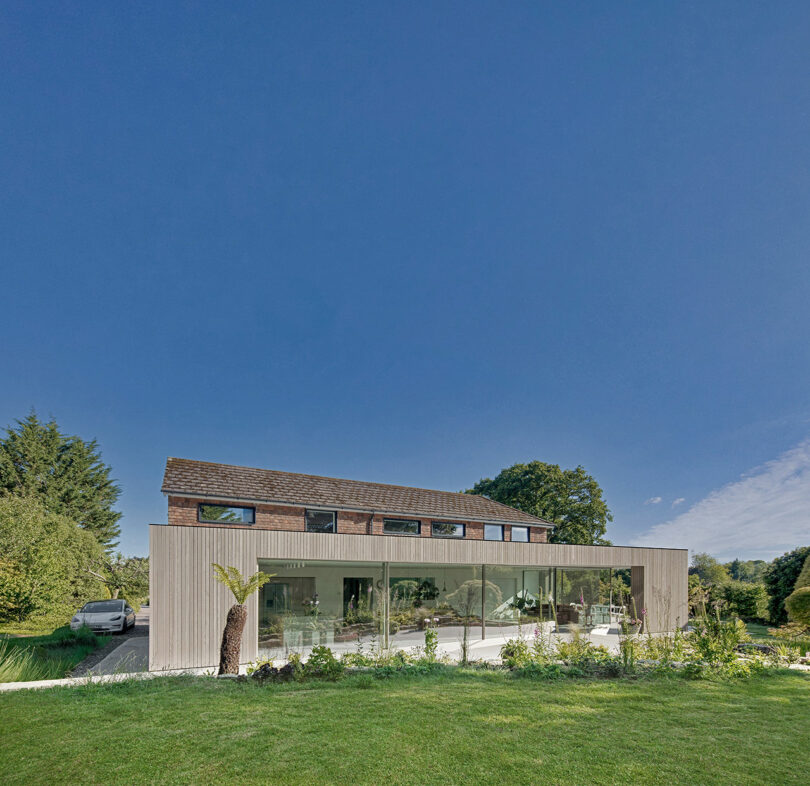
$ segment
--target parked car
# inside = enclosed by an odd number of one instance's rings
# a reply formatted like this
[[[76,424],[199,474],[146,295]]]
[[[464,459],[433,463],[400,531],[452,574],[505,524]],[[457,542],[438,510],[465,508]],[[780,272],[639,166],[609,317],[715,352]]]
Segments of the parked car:
[[[117,599],[91,601],[85,604],[72,618],[70,624],[71,630],[77,630],[84,625],[96,632],[116,632],[123,633],[135,625],[136,616],[134,611],[125,600]]]

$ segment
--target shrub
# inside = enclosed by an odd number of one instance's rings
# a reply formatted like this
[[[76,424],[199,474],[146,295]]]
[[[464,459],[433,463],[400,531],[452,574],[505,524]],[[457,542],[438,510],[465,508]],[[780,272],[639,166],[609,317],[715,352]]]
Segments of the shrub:
[[[714,669],[719,669],[737,661],[737,650],[739,645],[750,640],[744,623],[738,619],[727,621],[721,620],[718,609],[714,617],[708,615],[694,622],[695,630],[687,635],[686,640],[692,649],[691,653],[687,653],[688,660],[693,663],[699,663]]]
[[[570,642],[558,641],[556,646],[557,656],[568,664],[579,668],[586,667],[609,658],[610,654],[605,647],[595,645],[577,632]]]
[[[343,674],[345,667],[334,655],[331,649],[326,646],[314,646],[303,668],[304,676],[308,678],[317,678],[334,681],[338,680]]]
[[[774,559],[765,571],[764,580],[769,596],[769,617],[771,622],[775,624],[782,624],[788,620],[784,605],[784,601],[794,590],[798,579],[803,569],[804,562],[810,555],[810,546],[804,546],[794,550]]]
[[[511,639],[501,646],[500,655],[503,665],[511,669],[516,669],[527,665],[530,661],[528,644],[525,639]]]
[[[810,626],[810,586],[804,586],[796,589],[785,600],[785,607],[791,620],[805,626]]]
[[[716,589],[713,595],[724,602],[724,611],[733,616],[739,616],[742,620],[751,621],[766,618],[768,597],[764,585],[737,581],[729,581]]]

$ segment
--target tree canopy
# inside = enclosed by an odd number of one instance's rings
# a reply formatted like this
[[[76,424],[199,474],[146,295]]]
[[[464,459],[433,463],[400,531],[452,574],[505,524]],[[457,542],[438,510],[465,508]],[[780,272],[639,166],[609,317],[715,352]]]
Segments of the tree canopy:
[[[88,569],[89,573],[94,576],[107,588],[111,598],[123,597],[133,605],[138,605],[140,600],[149,594],[149,557],[124,557],[120,552],[113,556],[105,553],[93,561],[92,565]]]
[[[102,555],[101,547],[92,534],[79,528],[66,517],[48,511],[38,500],[5,494],[0,496],[0,621],[21,621],[33,616],[68,616],[85,601],[98,596],[100,585],[87,569]]]
[[[776,624],[781,624],[787,622],[787,615],[784,604],[785,600],[794,590],[805,561],[810,554],[810,546],[800,547],[777,558],[769,565],[764,576],[764,581],[769,594],[769,609],[771,621]]]
[[[763,576],[768,564],[765,560],[744,560],[736,559],[731,562],[724,564],[733,580],[751,583],[758,583],[762,582]]]
[[[725,565],[720,564],[717,560],[707,553],[698,552],[693,555],[692,560],[692,564],[689,570],[689,575],[697,575],[704,584],[709,585],[719,585],[728,582],[731,578],[729,571]]]
[[[17,496],[38,499],[48,511],[65,516],[92,534],[105,549],[115,547],[120,531],[118,524],[121,513],[112,509],[120,494],[120,489],[110,477],[111,467],[103,463],[96,440],[85,441],[76,436],[67,436],[62,433],[53,419],[44,424],[33,411],[26,419],[16,421],[16,427],[8,427],[5,439],[0,439],[0,489]]]
[[[596,481],[582,466],[563,470],[560,466],[537,461],[519,463],[502,470],[494,479],[482,479],[466,492],[478,494],[519,509],[556,524],[549,537],[550,542],[577,544],[592,544],[607,545],[611,542],[604,538],[608,522],[614,520],[611,513],[602,497],[602,489]]]

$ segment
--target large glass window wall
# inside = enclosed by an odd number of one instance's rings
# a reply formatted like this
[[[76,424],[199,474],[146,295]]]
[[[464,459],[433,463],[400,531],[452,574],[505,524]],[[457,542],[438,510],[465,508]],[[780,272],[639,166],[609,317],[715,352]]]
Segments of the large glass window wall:
[[[282,657],[292,651],[305,652],[314,645],[324,644],[339,652],[371,647],[409,648],[423,645],[425,627],[436,628],[440,644],[456,644],[488,638],[509,638],[519,634],[525,625],[559,632],[616,623],[629,608],[629,570],[511,566],[260,560],[259,569],[274,576],[259,592],[259,657]]]

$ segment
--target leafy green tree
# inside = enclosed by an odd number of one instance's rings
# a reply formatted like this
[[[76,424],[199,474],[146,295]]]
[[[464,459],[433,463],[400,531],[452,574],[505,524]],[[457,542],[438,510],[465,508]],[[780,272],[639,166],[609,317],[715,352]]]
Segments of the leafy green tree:
[[[133,605],[139,605],[140,601],[148,595],[149,589],[149,562],[148,557],[125,557],[119,552],[114,556],[104,553],[87,571],[106,587],[110,594],[111,598],[123,597]]]
[[[260,571],[245,579],[240,570],[233,566],[224,567],[216,563],[212,563],[216,580],[228,588],[234,596],[236,603],[229,609],[223,634],[220,656],[219,674],[238,674],[242,635],[247,616],[246,600],[252,593],[257,591],[272,578],[273,574],[269,575]]]
[[[95,538],[65,517],[46,510],[38,499],[5,494],[0,497],[0,621],[23,621],[31,617],[65,617],[70,615],[78,605],[98,595],[100,587],[96,580],[87,573],[87,568],[102,555],[102,550]]]
[[[785,608],[785,600],[793,591],[803,567],[805,561],[810,553],[810,546],[805,546],[786,553],[771,562],[764,574],[764,582],[769,594],[769,609],[770,621],[774,624],[779,625],[787,622],[787,614]]]
[[[763,575],[768,563],[763,560],[750,560],[744,561],[736,559],[729,563],[724,564],[733,580],[754,583],[758,583],[762,582]]]
[[[120,494],[120,489],[110,477],[111,468],[103,462],[96,440],[85,441],[76,436],[67,436],[62,433],[54,420],[44,424],[33,411],[26,419],[16,421],[16,427],[7,427],[5,439],[0,439],[0,488],[14,495],[39,498],[47,510],[69,518],[94,535],[104,548],[111,549],[120,533],[118,525],[121,513],[112,509]]]
[[[723,584],[731,579],[728,569],[707,553],[695,553],[692,558],[692,565],[689,569],[689,574],[698,576],[703,584],[711,586]]]
[[[482,479],[466,492],[478,494],[519,509],[555,524],[549,536],[550,542],[577,544],[594,544],[605,545],[611,543],[604,538],[607,524],[614,519],[602,497],[603,491],[594,478],[586,473],[582,466],[564,470],[560,466],[537,461],[533,461],[526,464],[519,463],[502,470],[494,479]]]

